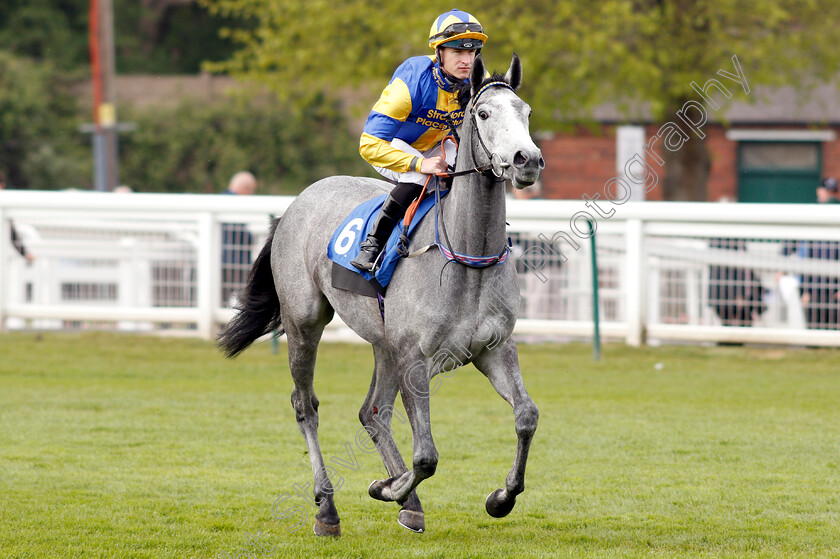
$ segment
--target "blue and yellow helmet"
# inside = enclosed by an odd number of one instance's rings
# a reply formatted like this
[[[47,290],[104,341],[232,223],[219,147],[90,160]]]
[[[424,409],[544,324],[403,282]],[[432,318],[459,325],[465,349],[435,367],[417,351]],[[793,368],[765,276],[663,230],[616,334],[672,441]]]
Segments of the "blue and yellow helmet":
[[[479,21],[469,13],[454,9],[437,17],[431,27],[429,37],[429,45],[434,51],[439,47],[445,47],[474,50],[481,49],[487,38]]]

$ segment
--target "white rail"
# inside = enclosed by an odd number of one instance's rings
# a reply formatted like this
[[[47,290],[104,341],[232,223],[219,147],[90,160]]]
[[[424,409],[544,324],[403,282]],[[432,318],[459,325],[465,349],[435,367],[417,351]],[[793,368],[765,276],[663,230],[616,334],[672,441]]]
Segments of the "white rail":
[[[837,320],[840,298],[814,302],[840,282],[840,264],[832,251],[840,239],[840,209],[836,206],[630,202],[620,205],[607,202],[509,200],[508,217],[523,297],[517,335],[586,338],[592,333],[590,250],[581,222],[588,215],[597,219],[602,334],[637,345],[649,340],[729,342],[840,346]],[[211,338],[232,315],[224,295],[241,283],[242,274],[223,261],[232,247],[222,247],[223,223],[241,224],[249,245],[233,248],[254,257],[264,240],[270,214],[281,215],[292,201],[292,197],[5,191],[0,194],[0,328],[108,327],[129,330],[176,332]],[[34,259],[26,261],[9,242],[12,224]],[[751,291],[753,299],[745,302],[739,294]]]

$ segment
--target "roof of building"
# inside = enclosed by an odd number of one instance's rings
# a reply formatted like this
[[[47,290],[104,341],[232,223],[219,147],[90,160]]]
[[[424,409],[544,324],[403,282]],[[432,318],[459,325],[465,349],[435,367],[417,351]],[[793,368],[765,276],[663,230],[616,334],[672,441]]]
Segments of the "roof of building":
[[[706,104],[709,122],[736,124],[812,124],[817,125],[840,124],[840,89],[832,85],[821,85],[809,91],[798,91],[793,87],[772,88],[759,86],[752,88],[748,96],[735,94],[731,100],[726,100],[719,94],[713,97],[722,104],[719,111]],[[645,123],[653,122],[648,102],[622,108],[617,104],[606,104],[594,108],[589,116],[597,122],[612,123],[624,123],[628,122]],[[694,100],[700,100],[699,93]]]

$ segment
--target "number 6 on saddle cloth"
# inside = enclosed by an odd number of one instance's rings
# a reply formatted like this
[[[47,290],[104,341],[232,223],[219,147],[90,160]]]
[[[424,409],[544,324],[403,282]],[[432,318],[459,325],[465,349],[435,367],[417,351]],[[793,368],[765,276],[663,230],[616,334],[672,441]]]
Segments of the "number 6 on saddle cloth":
[[[396,265],[402,257],[398,251],[401,236],[410,237],[418,224],[435,204],[435,196],[429,196],[421,201],[408,227],[408,231],[404,231],[404,220],[400,220],[392,232],[382,252],[381,264],[374,274],[356,269],[351,263],[359,253],[361,243],[367,236],[387,196],[384,194],[359,205],[348,215],[335,231],[327,247],[327,256],[333,261],[332,278],[333,287],[348,290],[363,295],[380,299],[384,296]],[[440,191],[440,198],[444,197],[449,191]]]

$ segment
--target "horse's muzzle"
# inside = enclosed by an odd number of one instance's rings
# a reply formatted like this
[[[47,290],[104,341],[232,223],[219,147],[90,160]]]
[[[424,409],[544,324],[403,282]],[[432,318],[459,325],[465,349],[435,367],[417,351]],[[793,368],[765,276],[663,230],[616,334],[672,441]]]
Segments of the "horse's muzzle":
[[[513,183],[514,187],[521,189],[529,186],[536,182],[545,166],[545,162],[538,147],[531,150],[519,150],[514,154],[513,163]]]

